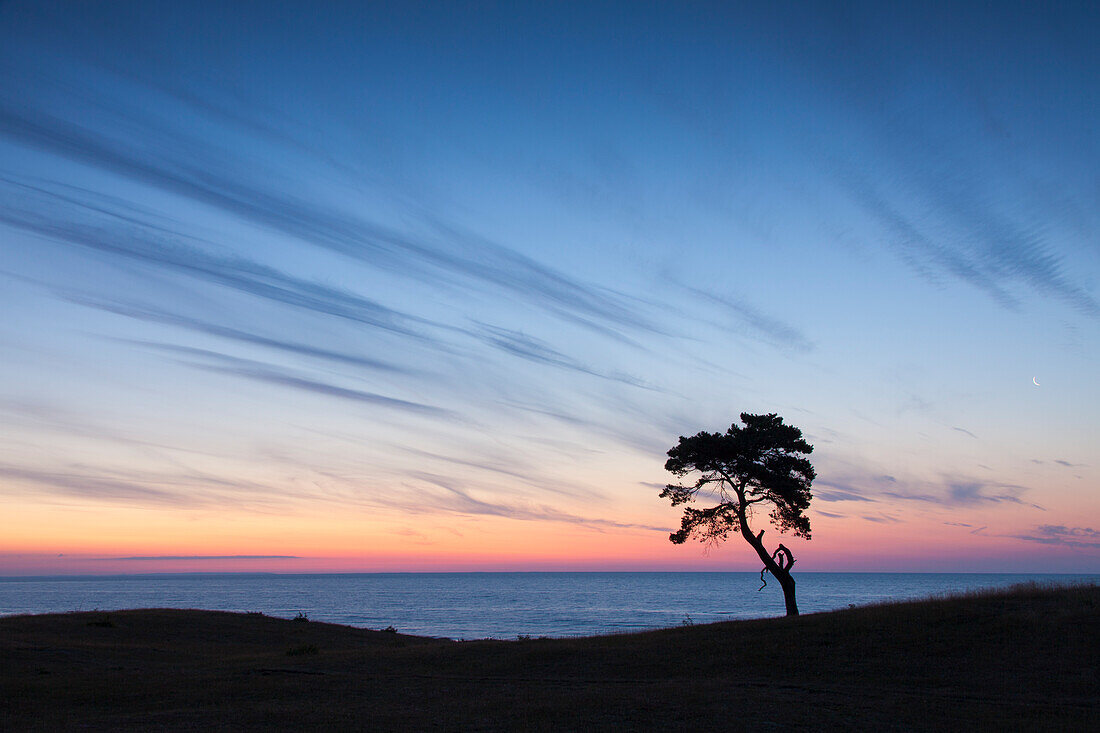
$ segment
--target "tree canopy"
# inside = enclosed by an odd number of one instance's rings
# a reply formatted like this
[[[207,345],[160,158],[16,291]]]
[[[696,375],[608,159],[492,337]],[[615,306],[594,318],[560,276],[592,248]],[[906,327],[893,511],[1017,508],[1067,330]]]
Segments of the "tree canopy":
[[[734,424],[724,433],[701,432],[691,437],[680,437],[678,444],[669,450],[665,468],[679,478],[695,473],[699,475],[691,485],[668,484],[659,496],[670,499],[673,506],[688,504],[702,498],[715,501],[713,505],[705,508],[684,507],[680,529],[670,535],[671,542],[680,544],[692,537],[712,544],[726,539],[730,532],[739,532],[756,550],[764,564],[763,572],[771,572],[783,586],[789,613],[797,614],[794,598],[794,583],[789,571],[794,559],[789,549],[782,545],[770,554],[763,546],[763,529],[754,535],[748,524],[755,506],[768,507],[771,521],[777,529],[807,539],[811,537],[810,521],[805,512],[812,498],[810,488],[816,474],[807,457],[814,448],[803,439],[801,430],[786,423],[775,413],[760,415],[741,413],[742,425]]]

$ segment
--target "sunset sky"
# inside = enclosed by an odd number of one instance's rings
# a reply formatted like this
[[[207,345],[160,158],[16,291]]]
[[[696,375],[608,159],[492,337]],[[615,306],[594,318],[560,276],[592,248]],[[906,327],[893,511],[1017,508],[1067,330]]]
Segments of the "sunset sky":
[[[1100,572],[1100,18],[1095,4],[877,3],[338,3],[0,2],[0,6],[0,575],[183,571],[630,570],[759,570],[753,551],[737,537],[718,549],[668,543],[680,513],[659,496],[666,452],[681,435],[726,429],[741,412],[779,412],[814,444],[813,540],[787,540],[802,570]]]

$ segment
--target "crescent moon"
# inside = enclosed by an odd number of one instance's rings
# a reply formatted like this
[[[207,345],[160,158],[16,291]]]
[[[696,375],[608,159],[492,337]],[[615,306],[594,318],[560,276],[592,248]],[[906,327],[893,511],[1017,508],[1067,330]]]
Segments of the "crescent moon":
[[[1040,384],[1036,377],[1033,377],[1033,384],[1036,386],[1040,386]]]

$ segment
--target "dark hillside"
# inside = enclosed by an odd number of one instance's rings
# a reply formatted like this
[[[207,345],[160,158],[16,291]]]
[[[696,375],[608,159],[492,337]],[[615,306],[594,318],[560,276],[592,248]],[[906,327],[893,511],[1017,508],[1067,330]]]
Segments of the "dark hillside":
[[[0,729],[434,729],[467,730],[524,729],[942,729],[1086,730],[1100,720],[1100,587],[1054,589],[1030,587],[953,598],[867,607],[803,617],[720,623],[628,635],[575,639],[455,642],[254,615],[198,611],[152,610],[0,618]]]

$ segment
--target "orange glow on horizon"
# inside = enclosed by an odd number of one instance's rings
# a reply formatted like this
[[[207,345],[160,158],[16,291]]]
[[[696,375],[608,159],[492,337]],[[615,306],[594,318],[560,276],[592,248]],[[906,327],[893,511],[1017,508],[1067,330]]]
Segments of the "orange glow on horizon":
[[[677,523],[678,511],[653,501],[631,505],[650,511],[620,518],[622,522],[668,529],[649,529],[572,521],[531,520],[449,513],[419,514],[331,506],[280,513],[237,512],[191,509],[140,508],[79,501],[40,503],[18,501],[8,503],[9,522],[0,543],[0,575],[183,572],[401,572],[605,570],[759,571],[759,560],[738,536],[712,549],[697,543],[673,546],[667,536]],[[933,514],[822,516],[812,509],[814,540],[783,539],[799,560],[794,571],[822,571],[1033,571],[1046,567],[1081,572],[1081,558],[1072,547],[1024,541],[1015,533],[960,525]],[[1004,523],[1013,521],[1018,508],[1009,507],[987,515]],[[782,536],[768,526],[764,544],[771,546]],[[614,516],[613,506],[603,516]]]

